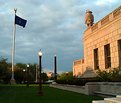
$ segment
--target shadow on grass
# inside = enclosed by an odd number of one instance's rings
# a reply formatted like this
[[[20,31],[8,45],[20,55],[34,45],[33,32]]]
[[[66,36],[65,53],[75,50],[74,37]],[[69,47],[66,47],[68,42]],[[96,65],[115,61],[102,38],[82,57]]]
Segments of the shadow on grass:
[[[26,87],[26,85],[0,85],[0,103],[92,103],[92,100],[96,100],[103,99],[102,97],[94,96],[89,96],[73,92],[61,90],[59,89],[52,88],[47,85],[43,85],[42,91],[43,89],[43,95],[41,96],[38,95],[38,85],[31,85],[30,87]]]

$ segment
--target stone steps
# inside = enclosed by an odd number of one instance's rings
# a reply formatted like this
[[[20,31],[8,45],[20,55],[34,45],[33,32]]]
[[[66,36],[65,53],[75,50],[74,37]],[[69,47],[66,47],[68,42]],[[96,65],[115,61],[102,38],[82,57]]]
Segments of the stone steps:
[[[103,99],[109,103],[121,103],[121,99],[119,98],[105,98]]]
[[[121,95],[117,95],[116,97],[121,99]]]
[[[108,103],[106,101],[102,100],[98,100],[96,101],[92,101],[92,103]]]
[[[114,98],[104,98],[104,100],[95,100],[91,102],[93,103],[121,103],[121,95],[118,95]]]

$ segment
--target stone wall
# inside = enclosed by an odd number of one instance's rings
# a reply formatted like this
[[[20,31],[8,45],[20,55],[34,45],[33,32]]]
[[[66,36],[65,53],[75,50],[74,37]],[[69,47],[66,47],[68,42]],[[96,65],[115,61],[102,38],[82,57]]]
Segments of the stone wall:
[[[90,95],[92,95],[96,92],[100,92],[101,94],[101,92],[105,94],[107,93],[108,94],[112,94],[117,95],[121,94],[121,82],[89,82],[91,83],[87,83],[85,86],[85,94]]]
[[[121,83],[119,82],[90,82],[88,83],[84,86],[79,86],[71,85],[57,84],[50,84],[50,87],[59,88],[59,89],[71,91],[84,94],[89,95],[93,95],[97,92],[101,93],[105,95],[105,94],[114,95],[120,95],[121,93]]]
[[[73,76],[80,77],[81,77],[82,73],[83,75],[84,63],[84,59],[78,59],[80,60],[75,60],[73,63]]]
[[[50,87],[52,87],[64,90],[71,91],[79,93],[85,94],[85,87],[81,86],[70,85],[58,84],[50,84]]]

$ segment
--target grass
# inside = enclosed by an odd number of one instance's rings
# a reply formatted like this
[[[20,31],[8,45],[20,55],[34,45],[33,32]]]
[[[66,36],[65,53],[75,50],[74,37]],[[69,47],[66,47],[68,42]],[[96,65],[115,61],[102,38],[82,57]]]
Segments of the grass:
[[[25,85],[16,85],[12,86],[8,85],[0,85],[0,103],[92,103],[92,100],[104,99],[102,97],[94,96],[89,96],[73,92],[66,91],[58,89],[52,88],[46,85],[44,85],[42,89],[43,89],[43,94],[44,95],[40,96],[37,94],[38,90],[38,86],[37,85],[33,85],[27,88]]]

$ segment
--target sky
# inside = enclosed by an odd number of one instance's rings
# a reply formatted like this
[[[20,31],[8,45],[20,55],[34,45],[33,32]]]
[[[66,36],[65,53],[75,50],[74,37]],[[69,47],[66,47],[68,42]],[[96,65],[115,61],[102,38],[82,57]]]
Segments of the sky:
[[[83,52],[83,34],[86,29],[86,26],[84,22],[85,13],[87,9],[91,10],[93,12],[94,18],[94,23],[95,23],[120,6],[121,6],[121,0],[0,0],[0,57],[9,59],[8,60],[8,62],[11,62],[12,46],[12,42],[15,12],[14,13],[14,8],[17,8],[17,15],[22,18],[26,19],[27,21],[26,27],[24,28],[20,26],[16,25],[16,32],[15,53],[15,63],[38,63],[38,52],[41,48],[42,54],[43,52],[42,59],[42,63],[43,71],[45,72],[52,71],[53,73],[54,63],[54,55],[58,56],[57,57],[57,69],[58,73],[70,71],[72,71],[73,65],[73,61],[78,59],[83,58],[84,53]]]

